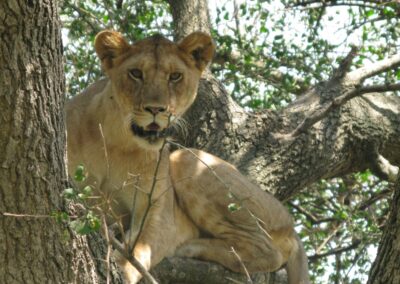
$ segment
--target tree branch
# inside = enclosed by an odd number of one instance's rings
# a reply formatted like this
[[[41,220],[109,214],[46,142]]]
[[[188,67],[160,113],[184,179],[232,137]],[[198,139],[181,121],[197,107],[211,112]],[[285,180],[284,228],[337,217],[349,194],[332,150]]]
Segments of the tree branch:
[[[382,60],[362,67],[351,72],[346,75],[347,79],[354,82],[359,83],[368,78],[378,74],[386,71],[400,66],[400,54],[398,54],[391,57]]]
[[[336,255],[344,252],[352,250],[356,248],[362,243],[361,240],[355,240],[350,245],[346,247],[342,247],[336,248],[325,253],[318,254],[314,254],[314,255],[308,257],[310,263],[315,262],[318,260],[318,259],[332,255]]]
[[[340,79],[344,78],[346,74],[349,71],[352,64],[354,58],[358,55],[359,47],[355,46],[352,46],[350,51],[347,55],[341,62],[339,66],[334,72],[332,78],[339,79]]]
[[[358,94],[362,94],[378,92],[398,91],[400,91],[400,83],[395,83],[397,84],[387,84],[379,85],[365,86],[358,88]]]
[[[243,284],[248,282],[247,276],[245,274],[233,272],[216,263],[207,262],[190,258],[171,257],[165,259],[150,271],[153,276],[157,279],[163,279],[162,283],[179,283],[202,284],[228,284],[239,283]],[[267,283],[280,284],[287,284],[287,278],[284,268],[274,273],[252,273],[250,276],[253,284],[263,284]],[[144,283],[143,279],[140,283]]]
[[[302,206],[294,204],[295,203],[288,201],[290,202],[286,202],[292,207],[295,208],[298,212],[302,214],[313,224],[317,224],[334,221],[337,219],[333,218],[324,218],[320,219],[304,208]]]
[[[370,86],[358,86],[359,83],[366,78],[395,67],[400,66],[400,54],[385,60],[380,61],[370,67],[363,67],[346,74],[346,70],[350,68],[351,61],[356,54],[357,49],[353,47],[350,53],[346,57],[330,81],[328,81],[324,86],[336,85],[332,82],[338,78],[343,79],[342,86],[340,86],[343,90],[342,94],[333,98],[329,101],[323,104],[318,106],[312,114],[308,116],[297,126],[295,130],[288,134],[276,134],[276,137],[285,140],[291,140],[295,137],[305,132],[316,123],[326,117],[332,110],[341,106],[350,100],[356,97],[367,93],[378,92],[393,91],[400,90],[400,83],[394,84],[389,84]],[[326,91],[326,93],[336,94],[337,90],[332,92]]]

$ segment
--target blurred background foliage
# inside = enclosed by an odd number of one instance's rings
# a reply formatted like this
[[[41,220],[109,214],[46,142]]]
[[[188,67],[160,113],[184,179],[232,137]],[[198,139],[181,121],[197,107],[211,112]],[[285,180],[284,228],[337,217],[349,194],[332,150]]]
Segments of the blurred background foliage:
[[[300,1],[272,0],[227,0],[223,1],[210,1],[209,5],[212,27],[212,33],[217,45],[217,53],[211,71],[226,87],[229,93],[238,103],[249,111],[257,111],[265,108],[279,109],[285,106],[315,84],[328,78],[353,45],[361,46],[360,51],[354,63],[354,68],[400,52],[400,5],[399,1],[363,0],[304,0]],[[288,204],[298,224],[298,229],[310,258],[310,265],[315,283],[365,283],[388,212],[388,201],[393,191],[390,184],[379,180],[368,171],[317,183],[304,190],[303,194],[290,200]],[[66,59],[67,95],[74,96],[101,76],[98,60],[93,49],[93,41],[96,33],[106,28],[120,31],[132,42],[155,33],[161,33],[172,39],[173,24],[167,1],[125,0],[69,0],[60,2],[63,25],[64,53]],[[369,83],[392,83],[400,80],[400,68],[372,78]]]

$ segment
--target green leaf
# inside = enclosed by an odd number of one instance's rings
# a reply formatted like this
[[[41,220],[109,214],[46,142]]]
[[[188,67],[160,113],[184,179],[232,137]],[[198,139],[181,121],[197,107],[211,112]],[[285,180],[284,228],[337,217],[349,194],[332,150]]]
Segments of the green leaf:
[[[83,234],[81,235],[88,234],[90,232],[90,228],[86,225],[86,222],[79,219],[78,219],[70,222],[70,226],[73,230],[79,234]]]
[[[242,208],[236,203],[231,203],[228,205],[228,209],[230,212],[234,212],[239,210]]]
[[[375,11],[374,13],[374,10],[367,10],[365,14],[366,14],[366,17],[370,17],[374,15]]]
[[[266,33],[269,31],[267,29],[264,25],[260,27],[260,32],[262,33]]]
[[[62,195],[62,196],[68,200],[70,200],[76,198],[77,194],[77,192],[72,188],[67,188],[63,190]]]
[[[91,186],[85,186],[82,191],[84,195],[85,194],[86,196],[90,196],[92,194],[92,190]]]
[[[86,177],[85,176],[85,169],[83,165],[78,165],[75,171],[75,174],[74,179],[79,182],[80,182],[84,181]]]
[[[57,223],[64,223],[62,222],[67,221],[69,220],[69,216],[66,212],[62,211],[55,211],[51,213],[51,216],[55,219]]]

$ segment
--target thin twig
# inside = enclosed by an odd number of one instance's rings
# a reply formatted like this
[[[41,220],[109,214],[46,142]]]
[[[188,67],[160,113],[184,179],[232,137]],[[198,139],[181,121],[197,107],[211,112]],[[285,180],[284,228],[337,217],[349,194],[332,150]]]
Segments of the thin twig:
[[[109,232],[110,237],[110,241],[115,249],[120,253],[142,274],[142,276],[152,284],[158,284],[158,283],[154,278],[147,270],[131,253],[127,252],[126,248],[112,235],[112,232]]]
[[[160,150],[159,151],[159,156],[154,173],[152,184],[150,191],[148,195],[148,205],[146,208],[140,224],[138,233],[132,246],[134,248],[138,242],[139,236],[142,231],[143,230],[146,219],[151,207],[152,203],[152,197],[154,193],[156,184],[157,182],[157,177],[159,170],[162,158],[162,153],[164,149],[166,144],[166,140],[164,140],[163,144]]]
[[[38,215],[32,214],[21,214],[6,212],[1,212],[1,215],[8,217],[23,218],[39,218],[37,219],[44,218],[54,218],[54,216],[50,215],[44,215],[36,214]],[[79,217],[74,215],[72,216],[67,216],[71,219],[76,219]]]
[[[127,246],[129,250],[129,251],[133,251],[134,247],[133,244],[131,247],[132,232],[133,234],[135,222],[136,221],[135,214],[136,205],[137,197],[139,190],[139,186],[135,186],[135,190],[132,202],[131,218],[130,223],[128,238]]]
[[[313,255],[308,257],[308,260],[311,262],[315,262],[317,259],[326,257],[331,255],[335,255],[340,253],[352,250],[359,246],[361,243],[361,241],[359,240],[355,240],[353,243],[348,246],[344,247],[336,248],[329,251],[325,253],[320,253],[322,254],[317,253]]]
[[[102,126],[103,125],[99,124],[99,128],[102,139],[104,150],[105,157],[106,161],[107,171],[107,178],[109,178],[110,170],[108,155],[106,143],[103,131]]]
[[[338,219],[332,218],[322,218],[320,219],[304,208],[302,206],[294,204],[293,202],[288,201],[287,203],[292,207],[296,209],[299,213],[304,215],[312,224],[319,224],[327,222],[335,221]]]
[[[102,219],[104,234],[107,242],[107,246],[106,263],[107,274],[106,283],[108,284],[110,283],[111,275],[110,261],[111,253],[111,244],[109,236],[109,232],[107,227],[105,214],[102,214]]]
[[[3,212],[2,215],[5,216],[9,217],[24,218],[53,218],[53,216],[49,215],[40,215],[24,214],[18,214],[6,212]]]
[[[233,246],[231,246],[231,251],[235,256],[238,260],[242,267],[245,273],[247,278],[247,282],[250,284],[253,284],[253,282],[247,269],[240,256],[235,250]]]
[[[322,242],[318,247],[316,250],[316,254],[318,254],[326,245],[336,234],[341,227],[342,225],[342,223],[341,223],[335,227],[331,232]]]

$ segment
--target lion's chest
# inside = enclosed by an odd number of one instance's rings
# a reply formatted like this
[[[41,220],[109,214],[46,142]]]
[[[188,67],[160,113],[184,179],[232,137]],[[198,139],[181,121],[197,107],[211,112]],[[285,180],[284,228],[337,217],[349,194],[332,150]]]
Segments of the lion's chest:
[[[157,170],[158,156],[146,154],[140,155],[134,152],[114,152],[110,152],[105,163],[98,163],[92,164],[88,170],[96,198],[96,203],[103,204],[103,208],[107,213],[108,219],[108,223],[115,223],[120,217],[125,224],[129,222],[130,216],[134,213],[135,219],[140,220],[149,205],[149,197],[151,196],[152,203],[157,202],[163,195],[168,193],[172,194],[172,189],[170,181],[168,168],[169,164],[168,157],[164,155]]]

